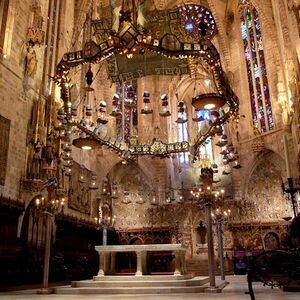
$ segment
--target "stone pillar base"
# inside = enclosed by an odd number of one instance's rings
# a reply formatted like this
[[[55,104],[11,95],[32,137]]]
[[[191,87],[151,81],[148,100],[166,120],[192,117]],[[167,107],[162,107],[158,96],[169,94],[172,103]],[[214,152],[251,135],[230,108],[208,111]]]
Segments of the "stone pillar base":
[[[53,294],[54,292],[54,288],[42,288],[37,290],[37,294],[45,295],[48,294]]]
[[[219,288],[215,287],[209,287],[205,289],[205,293],[220,293],[221,291]]]

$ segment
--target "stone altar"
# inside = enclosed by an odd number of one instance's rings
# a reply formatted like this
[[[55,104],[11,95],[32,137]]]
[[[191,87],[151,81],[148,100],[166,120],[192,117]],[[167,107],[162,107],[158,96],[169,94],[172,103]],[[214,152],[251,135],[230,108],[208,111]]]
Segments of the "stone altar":
[[[146,245],[119,245],[99,246],[95,246],[95,250],[99,253],[99,270],[98,274],[94,279],[98,279],[105,276],[109,270],[110,274],[114,274],[115,268],[115,257],[117,252],[135,252],[137,260],[137,267],[136,271],[135,276],[142,276],[146,273],[147,267],[147,252],[154,251],[172,251],[175,256],[175,266],[174,275],[182,275],[186,273],[185,260],[186,247],[185,247],[180,244],[148,244]]]

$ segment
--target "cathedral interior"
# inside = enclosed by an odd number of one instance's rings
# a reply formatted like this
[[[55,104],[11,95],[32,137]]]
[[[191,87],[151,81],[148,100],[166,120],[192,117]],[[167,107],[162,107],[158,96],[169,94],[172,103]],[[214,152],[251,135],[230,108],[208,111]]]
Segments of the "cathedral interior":
[[[300,77],[300,0],[294,0],[68,0],[0,0],[0,290],[42,283],[45,270],[45,256],[48,255],[48,281],[53,283],[89,279],[98,274],[99,256],[95,249],[97,245],[127,245],[180,244],[185,247],[186,272],[206,276],[211,272],[212,264],[217,275],[221,273],[240,275],[246,274],[248,259],[266,250],[285,249],[300,246]],[[147,256],[149,274],[168,274],[175,269],[172,252],[154,251]],[[134,274],[138,265],[132,252],[121,252],[116,255],[116,274]]]

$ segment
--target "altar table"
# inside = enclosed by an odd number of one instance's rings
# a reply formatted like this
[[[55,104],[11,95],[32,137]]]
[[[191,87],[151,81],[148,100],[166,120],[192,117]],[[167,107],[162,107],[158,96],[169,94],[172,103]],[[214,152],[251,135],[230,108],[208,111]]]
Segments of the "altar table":
[[[99,253],[99,271],[97,277],[105,276],[108,270],[112,273],[114,273],[115,267],[115,256],[117,252],[136,252],[137,266],[135,276],[140,276],[144,275],[147,269],[147,252],[154,251],[173,251],[175,258],[175,266],[174,275],[182,275],[186,273],[185,260],[185,256],[186,248],[180,244],[148,244],[144,245],[117,245],[95,246],[95,250]],[[108,262],[111,262],[109,267]]]

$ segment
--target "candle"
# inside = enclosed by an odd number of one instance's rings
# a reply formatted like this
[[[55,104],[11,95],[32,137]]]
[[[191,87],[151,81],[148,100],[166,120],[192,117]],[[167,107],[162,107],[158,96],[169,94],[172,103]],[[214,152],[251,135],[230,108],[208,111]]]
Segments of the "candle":
[[[287,134],[285,134],[284,137],[284,152],[285,156],[286,170],[287,178],[291,178],[290,162],[289,157],[289,151],[288,147]]]

